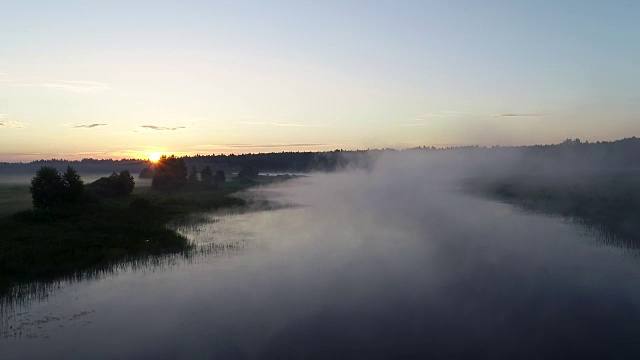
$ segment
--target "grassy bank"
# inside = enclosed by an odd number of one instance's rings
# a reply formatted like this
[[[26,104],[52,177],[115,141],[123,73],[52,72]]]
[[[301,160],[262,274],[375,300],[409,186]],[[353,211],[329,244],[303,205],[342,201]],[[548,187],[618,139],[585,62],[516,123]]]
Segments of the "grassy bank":
[[[481,178],[469,179],[465,182],[466,188],[478,194],[511,203],[527,210],[572,218],[583,224],[613,235],[629,245],[640,246],[640,174],[632,172],[613,174],[593,174],[582,176],[558,178],[523,176],[494,179]]]
[[[27,210],[32,208],[32,201],[29,189],[29,185],[25,184],[0,184],[0,217],[10,215],[18,211]]]
[[[242,184],[232,181],[219,189],[182,190],[169,194],[154,192],[148,187],[138,187],[131,196],[120,199],[107,199],[87,201],[71,206],[63,206],[46,210],[24,210],[0,219],[0,297],[14,285],[36,281],[50,281],[63,278],[80,276],[84,272],[107,268],[122,261],[163,254],[181,252],[188,249],[189,245],[186,239],[166,227],[169,221],[191,213],[244,205],[244,200],[232,197],[232,193],[254,186],[280,180],[275,178],[261,177],[260,181],[250,184]]]

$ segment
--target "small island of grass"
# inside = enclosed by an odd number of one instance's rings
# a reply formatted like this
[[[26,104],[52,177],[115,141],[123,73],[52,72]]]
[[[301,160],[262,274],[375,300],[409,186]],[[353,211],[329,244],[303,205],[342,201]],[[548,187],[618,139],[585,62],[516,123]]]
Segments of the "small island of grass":
[[[194,169],[188,175],[183,160],[173,157],[164,157],[156,164],[152,186],[134,188],[134,179],[126,170],[85,185],[79,175],[71,168],[61,175],[55,168],[42,167],[32,180],[30,189],[34,208],[0,218],[0,297],[4,296],[15,285],[33,282],[46,282],[66,278],[82,277],[84,273],[108,268],[120,262],[165,254],[184,252],[192,246],[186,239],[166,226],[169,221],[192,213],[245,205],[244,200],[231,196],[234,192],[256,185],[282,179],[275,177],[259,177],[251,171],[251,178],[235,178],[227,182],[223,172],[218,172],[216,176],[210,176],[211,170],[207,167],[199,173]]]

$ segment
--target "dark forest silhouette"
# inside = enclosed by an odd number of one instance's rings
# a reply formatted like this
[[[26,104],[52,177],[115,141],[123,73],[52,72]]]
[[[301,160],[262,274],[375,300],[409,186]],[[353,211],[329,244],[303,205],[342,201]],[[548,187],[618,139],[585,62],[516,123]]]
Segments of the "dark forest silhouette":
[[[574,161],[604,168],[631,168],[640,167],[640,139],[633,137],[615,141],[591,142],[569,139],[559,144],[551,145],[516,146],[464,146],[439,148],[424,146],[402,150],[388,149],[373,149],[348,151],[339,149],[327,152],[292,152],[216,155],[200,155],[180,157],[188,169],[195,167],[202,170],[205,166],[231,173],[236,173],[246,167],[256,168],[263,172],[293,172],[332,171],[350,168],[369,168],[379,156],[387,152],[425,152],[436,153],[453,151],[474,152],[484,152],[490,155],[518,152],[522,154],[527,163],[533,166],[537,163],[558,164],[568,161]],[[77,161],[70,161],[58,159],[39,160],[28,163],[0,163],[0,175],[17,173],[32,174],[43,165],[63,169],[70,165],[84,174],[95,173],[107,173],[127,169],[133,174],[139,174],[144,171],[148,172],[143,177],[152,177],[148,170],[144,170],[150,167],[148,161],[139,159],[107,160],[85,159]]]

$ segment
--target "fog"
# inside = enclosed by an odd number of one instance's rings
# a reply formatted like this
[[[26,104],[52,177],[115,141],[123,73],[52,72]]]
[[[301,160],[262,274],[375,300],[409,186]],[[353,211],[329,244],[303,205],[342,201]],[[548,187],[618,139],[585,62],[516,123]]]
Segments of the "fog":
[[[45,300],[7,314],[0,339],[0,357],[101,358],[429,358],[567,358],[590,357],[639,358],[640,344],[636,339],[640,326],[640,269],[636,252],[601,244],[596,235],[562,218],[531,214],[506,204],[469,196],[458,181],[472,175],[506,173],[522,160],[516,151],[498,159],[456,152],[438,155],[406,152],[382,154],[370,170],[348,170],[338,173],[313,175],[271,187],[251,190],[241,195],[257,203],[264,199],[287,206],[273,211],[207,214],[209,220],[195,226],[177,226],[177,230],[199,244],[241,244],[237,250],[173,261],[167,266],[125,271],[100,279],[62,285]]]

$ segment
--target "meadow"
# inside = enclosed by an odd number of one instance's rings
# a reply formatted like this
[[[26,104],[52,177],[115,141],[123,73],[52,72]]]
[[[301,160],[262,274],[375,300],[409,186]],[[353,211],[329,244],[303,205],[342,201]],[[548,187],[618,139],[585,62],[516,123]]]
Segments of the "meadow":
[[[3,214],[0,219],[0,297],[11,289],[13,285],[38,281],[45,282],[63,278],[81,277],[84,272],[105,269],[123,261],[139,260],[146,257],[187,251],[191,245],[186,239],[167,227],[168,222],[195,213],[246,205],[244,200],[231,195],[252,186],[257,186],[290,178],[261,176],[256,182],[248,183],[229,181],[222,186],[206,189],[183,189],[169,193],[153,191],[147,182],[142,181],[143,186],[137,186],[129,197],[114,199],[92,199],[76,204],[47,209],[32,209],[28,185],[6,185],[0,189]]]
[[[32,202],[29,190],[29,186],[25,184],[0,184],[0,217],[10,215],[18,211],[27,210],[32,209]]]
[[[529,211],[566,217],[592,229],[596,229],[615,241],[636,247],[640,246],[640,172],[636,171],[604,172],[557,178],[545,176],[524,175],[499,178],[472,178],[465,181],[466,188],[477,194],[509,203]]]

